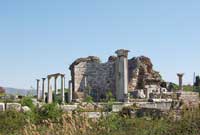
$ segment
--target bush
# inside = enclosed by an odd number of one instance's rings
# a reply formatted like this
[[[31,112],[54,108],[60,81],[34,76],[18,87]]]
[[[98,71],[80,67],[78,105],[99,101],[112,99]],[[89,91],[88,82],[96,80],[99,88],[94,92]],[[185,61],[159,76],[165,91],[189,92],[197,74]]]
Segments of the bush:
[[[54,93],[53,95],[53,99],[54,103],[56,103],[61,104],[62,102],[62,98],[61,94],[55,95]]]
[[[13,134],[12,135],[26,124],[26,119],[27,119],[26,115],[25,115],[22,113],[14,111],[6,111],[4,112],[0,112],[0,135],[1,133],[3,134],[8,135],[11,134],[9,135]]]
[[[89,96],[88,95],[85,99],[85,102],[89,103],[93,103],[93,97]]]
[[[22,98],[22,100],[20,102],[22,106],[28,106],[32,111],[36,108],[35,107],[31,98],[32,97],[26,97]]]
[[[43,106],[38,110],[38,114],[40,118],[40,120],[48,119],[55,120],[56,120],[61,117],[62,113],[62,111],[56,103],[51,103],[53,104],[46,104]]]

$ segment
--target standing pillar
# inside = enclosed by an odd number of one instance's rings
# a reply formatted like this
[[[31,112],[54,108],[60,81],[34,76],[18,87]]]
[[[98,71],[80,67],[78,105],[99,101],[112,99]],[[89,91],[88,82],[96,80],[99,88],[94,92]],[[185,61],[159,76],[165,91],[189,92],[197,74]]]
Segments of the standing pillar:
[[[115,77],[116,81],[116,97],[118,101],[122,101],[124,102],[128,101],[128,52],[130,51],[122,49],[121,49],[114,52],[116,53],[118,57],[116,61],[116,79]]]
[[[42,101],[45,102],[45,97],[46,99],[45,94],[45,82],[46,78],[42,78]]]
[[[55,78],[54,88],[55,92],[55,97],[58,93],[57,86],[57,80],[58,76],[55,76]]]
[[[68,86],[69,84],[68,88],[69,90],[68,93],[68,103],[71,103],[72,101],[72,81],[69,81]]]
[[[177,75],[179,79],[179,90],[182,91],[183,91],[183,75],[185,74],[181,73],[178,73]]]
[[[84,87],[87,88],[87,75],[84,75]]]
[[[62,103],[65,103],[65,80],[64,75],[61,75],[61,93],[62,99]]]
[[[48,99],[47,103],[52,103],[52,89],[50,87],[50,83],[51,77],[48,77]]]
[[[40,81],[41,80],[37,79],[37,100],[40,100]]]

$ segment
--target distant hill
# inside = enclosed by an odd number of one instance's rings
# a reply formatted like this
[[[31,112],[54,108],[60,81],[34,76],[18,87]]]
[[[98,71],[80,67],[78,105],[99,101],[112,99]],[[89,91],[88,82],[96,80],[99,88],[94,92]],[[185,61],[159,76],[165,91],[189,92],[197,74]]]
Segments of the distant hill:
[[[24,96],[28,94],[35,95],[36,95],[36,91],[35,90],[21,89],[6,87],[3,88],[6,90],[6,94],[19,95],[24,95]]]

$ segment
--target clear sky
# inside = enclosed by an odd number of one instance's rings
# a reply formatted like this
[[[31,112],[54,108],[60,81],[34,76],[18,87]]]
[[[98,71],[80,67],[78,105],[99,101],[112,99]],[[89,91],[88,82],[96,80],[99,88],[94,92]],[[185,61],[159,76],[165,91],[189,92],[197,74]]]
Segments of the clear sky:
[[[193,72],[200,73],[200,0],[31,0],[0,0],[0,81],[0,85],[19,88],[26,88],[35,87],[36,83],[35,79],[45,77],[49,74],[58,72],[65,73],[67,81],[70,77],[68,67],[76,58],[83,57],[90,55],[95,55],[100,57],[102,61],[106,61],[109,55],[113,55],[116,49],[121,48],[129,49],[131,51],[129,55],[130,58],[135,56],[144,55],[151,58],[155,69],[159,71],[165,80],[177,82],[176,72],[185,72],[184,83],[191,83],[193,78]]]

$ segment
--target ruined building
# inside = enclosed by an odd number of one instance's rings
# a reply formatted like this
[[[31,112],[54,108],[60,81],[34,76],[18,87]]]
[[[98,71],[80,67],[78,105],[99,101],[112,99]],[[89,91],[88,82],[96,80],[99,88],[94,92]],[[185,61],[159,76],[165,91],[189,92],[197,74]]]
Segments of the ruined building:
[[[99,101],[106,98],[106,93],[112,92],[113,96],[119,101],[126,101],[129,95],[127,94],[139,89],[142,89],[148,98],[150,92],[160,90],[160,85],[162,81],[161,75],[157,72],[153,70],[153,65],[150,59],[144,56],[136,57],[131,58],[133,59],[128,59],[128,50],[120,49],[115,52],[118,56],[109,56],[107,63],[101,63],[100,59],[94,56],[90,56],[86,58],[80,58],[76,60],[71,64],[70,68],[71,72],[72,80],[73,100],[83,99],[85,97],[85,93],[89,93],[97,101]]]

